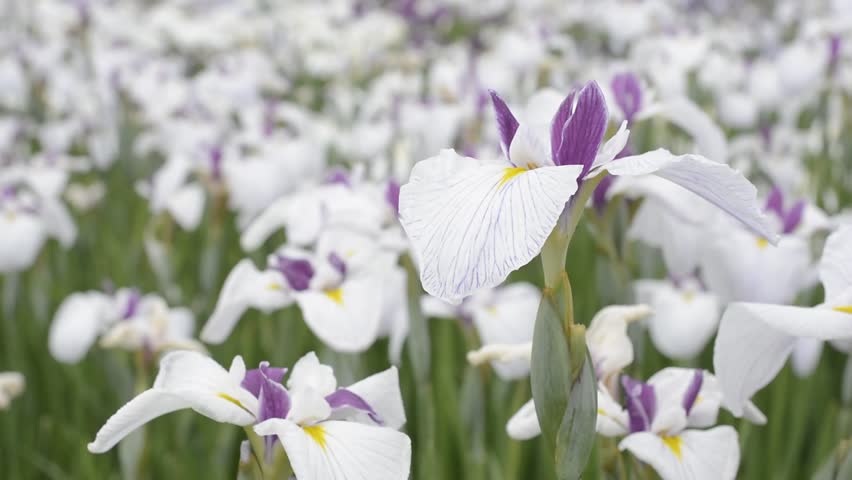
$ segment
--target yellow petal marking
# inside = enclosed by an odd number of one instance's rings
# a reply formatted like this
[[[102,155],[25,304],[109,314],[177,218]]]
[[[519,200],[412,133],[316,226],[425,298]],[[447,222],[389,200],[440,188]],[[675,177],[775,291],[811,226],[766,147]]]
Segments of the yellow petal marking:
[[[338,287],[339,288],[325,290],[324,292],[326,296],[327,296],[333,301],[339,305],[343,305],[343,294],[342,289]]]
[[[279,284],[275,283],[271,283],[266,287],[270,290],[277,291],[282,290],[282,286]]]
[[[844,306],[838,306],[833,308],[833,310],[839,312],[843,313],[852,314],[852,305],[848,305]]]
[[[303,429],[324,451],[326,448],[326,444],[325,431],[321,425],[315,425],[311,426],[303,427]]]
[[[769,241],[767,239],[763,238],[757,238],[756,242],[759,249],[764,249],[769,245]]]
[[[508,167],[504,169],[504,173],[498,186],[498,190],[500,188],[510,180],[514,177],[528,170],[522,167]]]
[[[682,460],[682,441],[680,436],[661,436],[662,440],[665,445],[674,453],[678,460]]]
[[[225,400],[232,403],[253,416],[256,416],[248,409],[237,399],[225,393],[220,392],[216,394],[216,396]]]

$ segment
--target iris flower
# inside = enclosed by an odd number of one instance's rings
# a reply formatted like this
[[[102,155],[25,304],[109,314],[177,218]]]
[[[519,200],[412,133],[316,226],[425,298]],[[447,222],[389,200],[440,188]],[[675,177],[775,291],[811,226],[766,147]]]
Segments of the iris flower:
[[[480,160],[459,155],[452,149],[414,165],[409,181],[400,191],[400,219],[421,265],[421,282],[428,293],[454,303],[482,288],[493,287],[505,280],[509,273],[526,264],[538,255],[572,198],[584,182],[604,173],[627,176],[657,175],[692,191],[727,212],[770,241],[775,241],[775,234],[756,202],[756,189],[742,175],[725,165],[697,155],[674,155],[662,149],[635,156],[614,159],[626,144],[628,133],[625,122],[610,140],[603,142],[608,120],[606,103],[599,87],[593,81],[560,101],[548,93],[538,95],[531,100],[526,117],[522,124],[498,95],[491,93],[501,137],[502,158]]]

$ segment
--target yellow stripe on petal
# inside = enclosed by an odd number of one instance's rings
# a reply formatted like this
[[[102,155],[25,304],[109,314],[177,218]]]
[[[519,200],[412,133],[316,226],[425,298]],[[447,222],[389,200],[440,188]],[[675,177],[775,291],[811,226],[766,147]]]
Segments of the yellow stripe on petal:
[[[762,238],[757,238],[756,242],[759,249],[764,249],[769,245],[769,241],[765,238],[760,237]]]
[[[843,313],[852,314],[852,305],[848,305],[844,306],[838,306],[833,308],[833,310],[839,312]]]
[[[508,167],[504,169],[504,173],[498,185],[498,188],[502,187],[505,184],[510,180],[516,176],[528,170],[522,167]]]
[[[661,436],[662,440],[665,445],[674,453],[678,460],[682,460],[682,439],[678,436]]]
[[[339,305],[343,305],[343,294],[342,289],[338,287],[339,288],[325,290],[324,292],[326,296],[327,296],[333,301]]]
[[[251,415],[256,416],[247,408],[237,399],[232,396],[225,393],[216,393],[216,396],[225,400],[237,406]]]
[[[303,427],[303,429],[324,451],[326,448],[326,444],[325,431],[321,425],[315,425],[311,426]]]

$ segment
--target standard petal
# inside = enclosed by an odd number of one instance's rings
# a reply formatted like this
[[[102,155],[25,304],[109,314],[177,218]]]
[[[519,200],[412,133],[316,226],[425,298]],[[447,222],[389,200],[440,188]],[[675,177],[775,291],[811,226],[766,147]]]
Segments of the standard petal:
[[[539,424],[535,407],[534,401],[531,399],[520,408],[508,421],[506,427],[506,431],[511,438],[518,440],[526,440],[531,439],[537,436],[541,433],[541,428]]]
[[[773,243],[777,242],[778,236],[771,221],[763,212],[757,201],[757,190],[742,174],[725,164],[714,162],[702,156],[689,154],[676,156],[664,149],[659,149],[645,154],[617,159],[603,166],[610,174],[618,176],[632,176],[654,174],[681,186],[710,202],[741,222],[756,233]]]
[[[438,156],[420,162],[413,169],[410,182],[402,187],[400,198],[401,221],[421,262],[421,282],[427,292],[446,301],[457,302],[480,288],[493,287],[505,280],[509,273],[526,264],[536,256],[553,229],[566,203],[577,190],[577,179],[581,166],[545,167],[522,172],[514,171],[509,163],[483,162],[460,156],[451,150],[445,150]]]
[[[123,406],[112,416],[108,419],[106,423],[98,432],[94,441],[88,444],[88,450],[93,453],[103,453],[109,450],[125,437],[144,424],[158,417],[181,409],[190,408],[190,402],[183,398],[167,391],[152,389],[142,393]]]
[[[620,449],[629,451],[640,460],[651,465],[663,480],[731,480],[735,478],[739,465],[740,454],[736,430],[729,426],[721,426],[710,430],[687,430],[676,435],[663,437],[647,432],[636,433],[625,437],[619,445]]]
[[[410,472],[411,452],[411,442],[407,435],[387,427],[370,426],[355,422],[329,421],[302,428],[289,420],[271,419],[255,426],[255,432],[261,435],[277,435],[285,450],[296,477],[307,480],[317,479],[332,480],[403,480],[408,478]]]
[[[52,356],[59,361],[66,363],[76,363],[83,358],[97,337],[106,326],[106,315],[110,305],[110,300],[104,293],[94,292],[75,293],[66,298],[60,306],[55,315],[49,331],[48,346]]]
[[[347,280],[339,287],[329,290],[318,291],[308,290],[296,293],[296,299],[301,309],[305,322],[315,335],[328,346],[339,352],[362,352],[373,344],[378,336],[381,323],[383,283],[380,276],[372,275],[366,277]]]
[[[394,429],[399,429],[405,424],[406,420],[399,383],[398,371],[395,366],[368,377],[347,387],[348,390],[356,394],[366,401],[373,409],[386,427]],[[367,415],[357,414],[354,418],[359,419],[364,423],[372,424]]]
[[[852,287],[852,226],[843,226],[834,232],[827,238],[820,263],[820,278],[825,290],[825,297],[828,301],[838,296],[845,290]]]
[[[507,157],[513,139],[519,125],[517,120],[512,113],[504,101],[494,90],[489,91],[495,112],[496,117],[501,139],[501,147],[504,153]]]
[[[724,404],[735,416],[742,416],[747,401],[774,378],[783,366],[798,337],[813,338],[827,340],[852,337],[852,318],[849,314],[823,309],[761,304],[735,303],[730,305],[723,315],[714,349],[714,367],[724,395]]]
[[[292,303],[292,297],[284,280],[279,273],[268,271],[260,272],[249,259],[244,259],[238,263],[228,275],[222,288],[213,312],[201,332],[200,337],[204,342],[217,344],[225,341],[239,320],[246,310],[253,307],[265,312],[285,307]]]
[[[608,122],[608,112],[605,97],[596,82],[591,81],[577,95],[577,104],[569,120],[563,125],[561,136],[562,140],[558,151],[554,153],[554,164],[559,165],[583,165],[582,175],[585,175],[590,169],[600,148]]]

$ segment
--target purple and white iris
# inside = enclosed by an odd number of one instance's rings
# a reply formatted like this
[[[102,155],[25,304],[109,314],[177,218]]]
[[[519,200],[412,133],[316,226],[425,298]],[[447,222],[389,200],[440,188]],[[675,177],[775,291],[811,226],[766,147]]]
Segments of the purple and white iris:
[[[396,368],[392,367],[345,388],[339,388],[331,368],[321,364],[313,352],[304,356],[294,365],[286,387],[280,383],[287,371],[262,362],[258,369],[247,371],[241,357],[235,357],[228,371],[211,359],[197,352],[183,351],[169,354],[163,358],[154,386],[140,394],[117,411],[100,430],[88,448],[92,453],[102,453],[109,450],[130,433],[153,419],[174,411],[190,408],[216,421],[249,427],[265,437],[265,457],[268,462],[276,456],[276,437],[280,442],[297,478],[325,478],[339,480],[362,478],[397,480],[409,478],[411,446],[408,436],[398,431],[405,421]]]
[[[484,160],[463,157],[450,149],[415,165],[409,181],[400,191],[400,219],[421,265],[421,281],[427,293],[454,303],[482,288],[497,286],[512,271],[526,264],[538,254],[574,195],[586,180],[605,173],[626,176],[656,175],[688,189],[714,204],[772,242],[777,237],[756,202],[756,189],[741,175],[727,166],[696,155],[676,156],[662,149],[635,156],[614,159],[624,149],[629,133],[624,122],[610,141],[603,142],[609,116],[603,95],[596,83],[592,82],[562,99],[549,90],[531,98],[521,122],[497,94],[492,94],[504,158]]]

